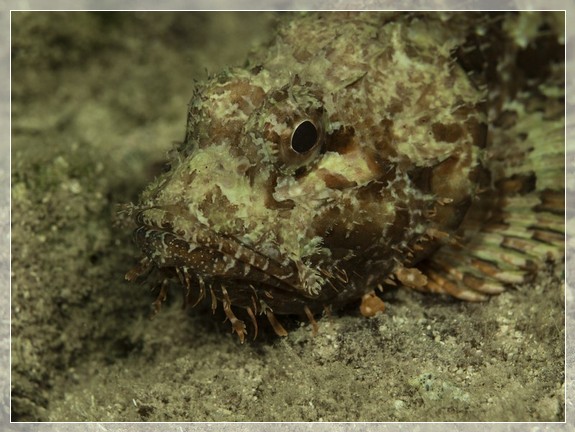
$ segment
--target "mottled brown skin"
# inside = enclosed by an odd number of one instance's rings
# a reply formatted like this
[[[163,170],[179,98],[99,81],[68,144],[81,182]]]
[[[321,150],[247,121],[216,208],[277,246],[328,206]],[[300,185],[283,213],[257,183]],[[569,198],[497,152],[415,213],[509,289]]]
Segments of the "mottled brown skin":
[[[477,203],[493,179],[486,165],[488,142],[488,102],[501,96],[487,97],[488,87],[473,72],[485,64],[474,65],[463,55],[490,19],[471,14],[452,16],[433,14],[362,13],[320,13],[298,17],[282,25],[275,41],[266,51],[254,56],[246,68],[229,70],[199,85],[190,103],[186,138],[173,157],[170,170],[149,186],[129,212],[136,222],[135,241],[144,254],[141,264],[126,275],[130,281],[150,270],[159,270],[163,279],[178,277],[194,298],[210,294],[214,309],[220,301],[242,342],[247,329],[232,311],[238,307],[246,310],[257,328],[256,316],[266,314],[278,334],[286,334],[273,314],[306,314],[311,318],[327,307],[339,307],[387,284],[399,284],[422,290],[444,292],[475,301],[499,290],[487,289],[470,274],[465,288],[450,289],[436,272],[423,272],[415,268],[443,245],[455,245],[459,239],[455,235],[471,206],[486,208]],[[158,303],[165,296],[165,282]]]

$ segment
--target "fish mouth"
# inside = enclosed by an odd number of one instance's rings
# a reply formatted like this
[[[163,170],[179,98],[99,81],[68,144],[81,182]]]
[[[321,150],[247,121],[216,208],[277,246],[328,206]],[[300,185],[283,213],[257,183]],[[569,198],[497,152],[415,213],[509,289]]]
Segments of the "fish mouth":
[[[196,278],[207,281],[233,281],[255,289],[253,285],[262,285],[267,288],[289,292],[299,291],[300,279],[296,265],[290,261],[281,262],[252,248],[231,236],[222,235],[207,227],[191,215],[182,213],[181,208],[175,209],[161,207],[149,207],[136,212],[135,221],[138,226],[133,233],[134,241],[151,263],[161,270],[168,270],[191,272]]]
[[[133,207],[126,210],[137,226],[133,233],[134,241],[144,255],[138,264],[128,271],[125,277],[130,282],[142,277],[148,278],[153,272],[159,291],[156,299],[152,304],[152,317],[157,314],[168,295],[169,279],[178,278],[185,290],[184,305],[195,306],[210,295],[212,312],[220,302],[224,312],[242,343],[247,333],[244,321],[235,315],[232,306],[241,308],[253,323],[255,339],[258,332],[257,316],[264,315],[277,335],[286,336],[287,332],[273,314],[305,314],[316,329],[313,315],[325,310],[326,301],[325,292],[308,290],[309,280],[318,284],[318,279],[308,269],[289,258],[281,259],[262,253],[230,236],[222,235],[207,227],[180,207]],[[271,248],[272,254],[282,255]]]
[[[166,208],[156,207],[137,208],[133,206],[128,211],[138,225],[133,234],[135,242],[145,256],[124,277],[130,282],[142,276],[148,277],[150,272],[156,271],[160,274],[159,292],[156,299],[152,304],[152,318],[158,313],[168,294],[169,280],[174,277],[178,278],[186,290],[184,304],[195,306],[210,294],[212,311],[216,310],[219,301],[222,305],[223,311],[243,344],[247,332],[245,322],[235,315],[232,306],[237,306],[243,309],[251,321],[254,329],[254,340],[258,333],[258,315],[265,315],[277,335],[286,336],[287,332],[273,313],[286,314],[305,313],[316,328],[313,314],[323,309],[323,301],[314,298],[309,302],[298,287],[301,281],[296,265],[289,259],[284,263],[257,251],[234,238],[218,234],[188,215],[184,215],[180,207],[173,212]]]

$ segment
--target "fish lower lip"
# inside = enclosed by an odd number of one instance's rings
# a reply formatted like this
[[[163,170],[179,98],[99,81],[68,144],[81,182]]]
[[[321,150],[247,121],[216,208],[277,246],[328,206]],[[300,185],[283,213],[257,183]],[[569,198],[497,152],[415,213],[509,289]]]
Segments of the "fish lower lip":
[[[198,223],[192,223],[190,219],[186,218],[186,224],[181,224],[179,220],[159,223],[155,220],[148,218],[140,212],[137,217],[138,227],[134,232],[134,241],[143,252],[158,267],[187,267],[203,276],[209,276],[222,277],[228,279],[243,279],[269,283],[276,285],[293,285],[297,283],[298,277],[297,271],[288,266],[283,265],[275,260],[256,251],[231,237],[222,236],[211,230],[204,228]],[[175,225],[184,227],[176,230]]]

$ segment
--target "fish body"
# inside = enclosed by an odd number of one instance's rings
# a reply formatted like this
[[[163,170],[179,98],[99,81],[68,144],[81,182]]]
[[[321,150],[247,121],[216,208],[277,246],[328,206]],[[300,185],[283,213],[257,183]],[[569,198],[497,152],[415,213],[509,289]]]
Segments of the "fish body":
[[[307,13],[284,22],[272,44],[251,56],[245,68],[231,68],[198,85],[190,102],[185,139],[171,155],[169,170],[148,186],[128,212],[135,222],[134,239],[144,257],[126,276],[130,280],[155,271],[163,283],[157,306],[163,300],[168,279],[178,278],[194,300],[211,295],[213,309],[220,303],[242,342],[248,329],[233,311],[246,310],[257,332],[257,317],[265,314],[278,334],[286,334],[275,315],[304,313],[311,319],[326,308],[337,308],[357,299],[370,300],[374,289],[398,284],[423,291],[446,293],[465,300],[482,300],[503,290],[507,284],[522,281],[547,259],[561,259],[562,183],[561,59],[554,52],[562,46],[554,31],[561,19],[554,15],[399,13]],[[536,48],[533,57],[548,67],[521,65],[516,60],[538,45],[543,37],[550,47],[545,55]],[[544,136],[550,137],[545,144],[537,141]]]

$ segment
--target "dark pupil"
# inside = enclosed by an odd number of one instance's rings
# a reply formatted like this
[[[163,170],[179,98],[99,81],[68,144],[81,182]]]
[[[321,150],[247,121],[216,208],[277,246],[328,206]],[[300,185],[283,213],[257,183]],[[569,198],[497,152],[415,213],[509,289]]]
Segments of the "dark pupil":
[[[297,127],[293,133],[291,141],[291,146],[293,150],[299,153],[304,153],[311,149],[315,144],[318,137],[318,133],[316,128],[314,124],[310,121],[306,120],[297,126]]]

